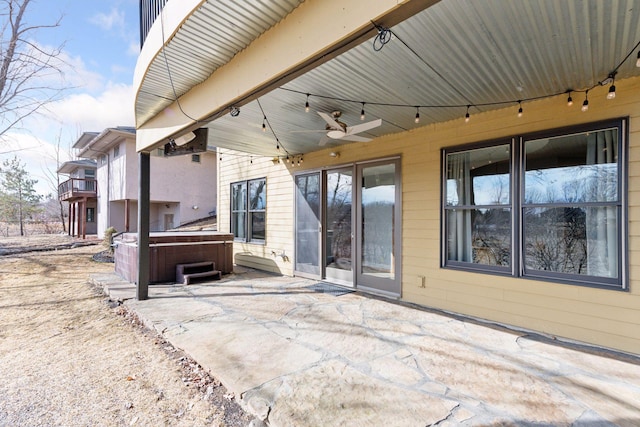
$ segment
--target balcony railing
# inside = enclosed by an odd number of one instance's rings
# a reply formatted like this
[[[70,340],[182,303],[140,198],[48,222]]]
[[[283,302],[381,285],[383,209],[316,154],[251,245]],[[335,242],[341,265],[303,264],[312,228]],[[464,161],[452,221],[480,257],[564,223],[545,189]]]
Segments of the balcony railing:
[[[150,29],[166,3],[169,0],[140,0],[140,47],[142,48]]]
[[[60,184],[58,188],[59,200],[63,201],[81,197],[97,197],[97,183],[95,179],[90,179],[72,178]]]

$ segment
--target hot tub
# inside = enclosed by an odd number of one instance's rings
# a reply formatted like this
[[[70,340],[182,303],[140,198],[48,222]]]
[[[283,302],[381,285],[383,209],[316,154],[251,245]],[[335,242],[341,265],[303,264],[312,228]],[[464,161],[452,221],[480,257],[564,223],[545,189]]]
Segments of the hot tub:
[[[233,234],[202,231],[195,231],[191,232],[154,232],[149,234],[149,283],[161,283],[176,282],[176,265],[208,261],[215,261],[216,269],[225,274],[231,273],[233,269]],[[137,282],[138,272],[138,250],[137,233],[124,233],[114,238],[114,250],[115,272],[126,280],[132,283]]]

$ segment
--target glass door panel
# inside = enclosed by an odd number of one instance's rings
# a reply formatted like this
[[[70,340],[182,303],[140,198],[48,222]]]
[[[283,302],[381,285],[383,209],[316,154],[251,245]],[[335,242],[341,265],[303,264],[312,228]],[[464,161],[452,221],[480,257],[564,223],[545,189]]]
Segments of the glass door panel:
[[[324,236],[325,242],[325,275],[326,279],[337,283],[351,286],[353,282],[352,257],[353,232],[352,227],[353,171],[352,167],[326,171],[326,191],[325,232]]]
[[[309,275],[315,278],[320,278],[321,273],[320,258],[320,237],[321,233],[320,222],[321,205],[320,192],[320,173],[312,173],[314,174],[300,175],[295,177],[296,192],[295,197],[296,208],[295,247],[295,269],[297,272]]]
[[[359,165],[358,169],[359,183],[358,191],[359,201],[357,220],[359,225],[358,254],[357,285],[395,295],[400,295],[399,261],[400,257],[398,253],[400,248],[399,237],[401,208],[400,203],[399,172],[399,163],[396,161],[388,163]]]

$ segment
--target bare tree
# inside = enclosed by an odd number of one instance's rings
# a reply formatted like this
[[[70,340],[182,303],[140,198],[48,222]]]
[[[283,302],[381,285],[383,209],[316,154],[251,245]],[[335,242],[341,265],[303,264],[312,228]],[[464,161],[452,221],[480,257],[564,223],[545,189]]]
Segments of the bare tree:
[[[19,126],[25,118],[36,113],[45,105],[57,99],[65,89],[62,55],[63,44],[55,48],[46,48],[35,42],[32,38],[39,30],[54,28],[60,26],[61,18],[50,24],[28,24],[25,15],[32,0],[0,0],[0,23],[1,27],[0,56],[0,139],[11,129]]]
[[[56,215],[59,219],[61,223],[63,232],[66,232],[65,210],[66,202],[64,202],[58,198],[58,190],[60,183],[60,176],[57,172],[62,165],[61,156],[61,136],[59,132],[57,138],[55,148],[55,152],[52,158],[56,163],[56,167],[54,171],[49,168],[43,167],[42,170],[51,192],[50,198],[57,200],[58,208],[58,214]],[[68,153],[67,157],[72,158],[71,154]]]

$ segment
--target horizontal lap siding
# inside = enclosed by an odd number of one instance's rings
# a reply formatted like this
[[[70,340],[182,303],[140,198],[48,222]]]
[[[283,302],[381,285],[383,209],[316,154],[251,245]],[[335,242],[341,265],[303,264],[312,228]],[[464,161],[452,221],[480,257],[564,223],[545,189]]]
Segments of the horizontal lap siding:
[[[468,125],[461,121],[448,124],[459,129],[455,134],[443,125],[409,133],[404,156],[403,168],[403,188],[410,190],[405,194],[403,216],[403,299],[411,302],[535,330],[552,335],[591,343],[634,353],[640,352],[640,78],[620,82],[617,98],[613,102],[605,99],[606,92],[591,95],[589,112],[582,113],[579,107],[568,108],[560,97],[525,104],[525,116],[517,120],[516,110],[510,109],[474,115]],[[629,116],[629,236],[630,292],[624,292],[560,284],[486,274],[457,271],[439,268],[440,244],[440,150],[445,147],[482,141],[625,116]],[[417,275],[426,276],[426,288],[418,287]],[[426,151],[420,140],[432,141],[432,152]],[[413,151],[412,146],[421,147]]]
[[[281,164],[274,165],[270,159],[256,160],[250,170],[243,165],[234,171],[221,165],[220,214],[222,231],[228,226],[229,182],[267,176],[268,232],[266,246],[236,245],[236,252],[246,252],[268,258],[285,274],[292,274],[294,240],[293,172],[349,164],[359,161],[400,156],[402,160],[403,227],[402,232],[402,300],[553,335],[640,354],[640,77],[616,82],[618,96],[612,101],[605,100],[606,88],[590,91],[590,109],[583,114],[578,104],[568,108],[563,96],[523,104],[525,115],[517,119],[517,108],[511,108],[472,115],[470,122],[465,124],[463,118],[452,122],[425,126],[408,132],[380,137],[372,142],[341,145],[339,158],[328,157],[330,149],[306,154],[303,166],[288,169]],[[626,116],[630,116],[628,201],[629,205],[629,292],[599,289],[440,268],[441,149],[445,147],[510,137],[523,134]],[[279,254],[284,249],[289,257],[289,262],[270,256],[272,249]],[[425,288],[418,287],[418,276],[425,276]]]
[[[282,274],[289,275],[293,274],[293,230],[291,226],[292,222],[293,202],[293,178],[283,163],[273,164],[272,158],[254,157],[235,151],[220,149],[220,154],[223,159],[220,163],[220,174],[219,227],[220,231],[230,232],[230,185],[234,182],[266,177],[266,201],[267,205],[266,220],[266,238],[264,244],[258,244],[234,241],[234,260],[238,264]]]

